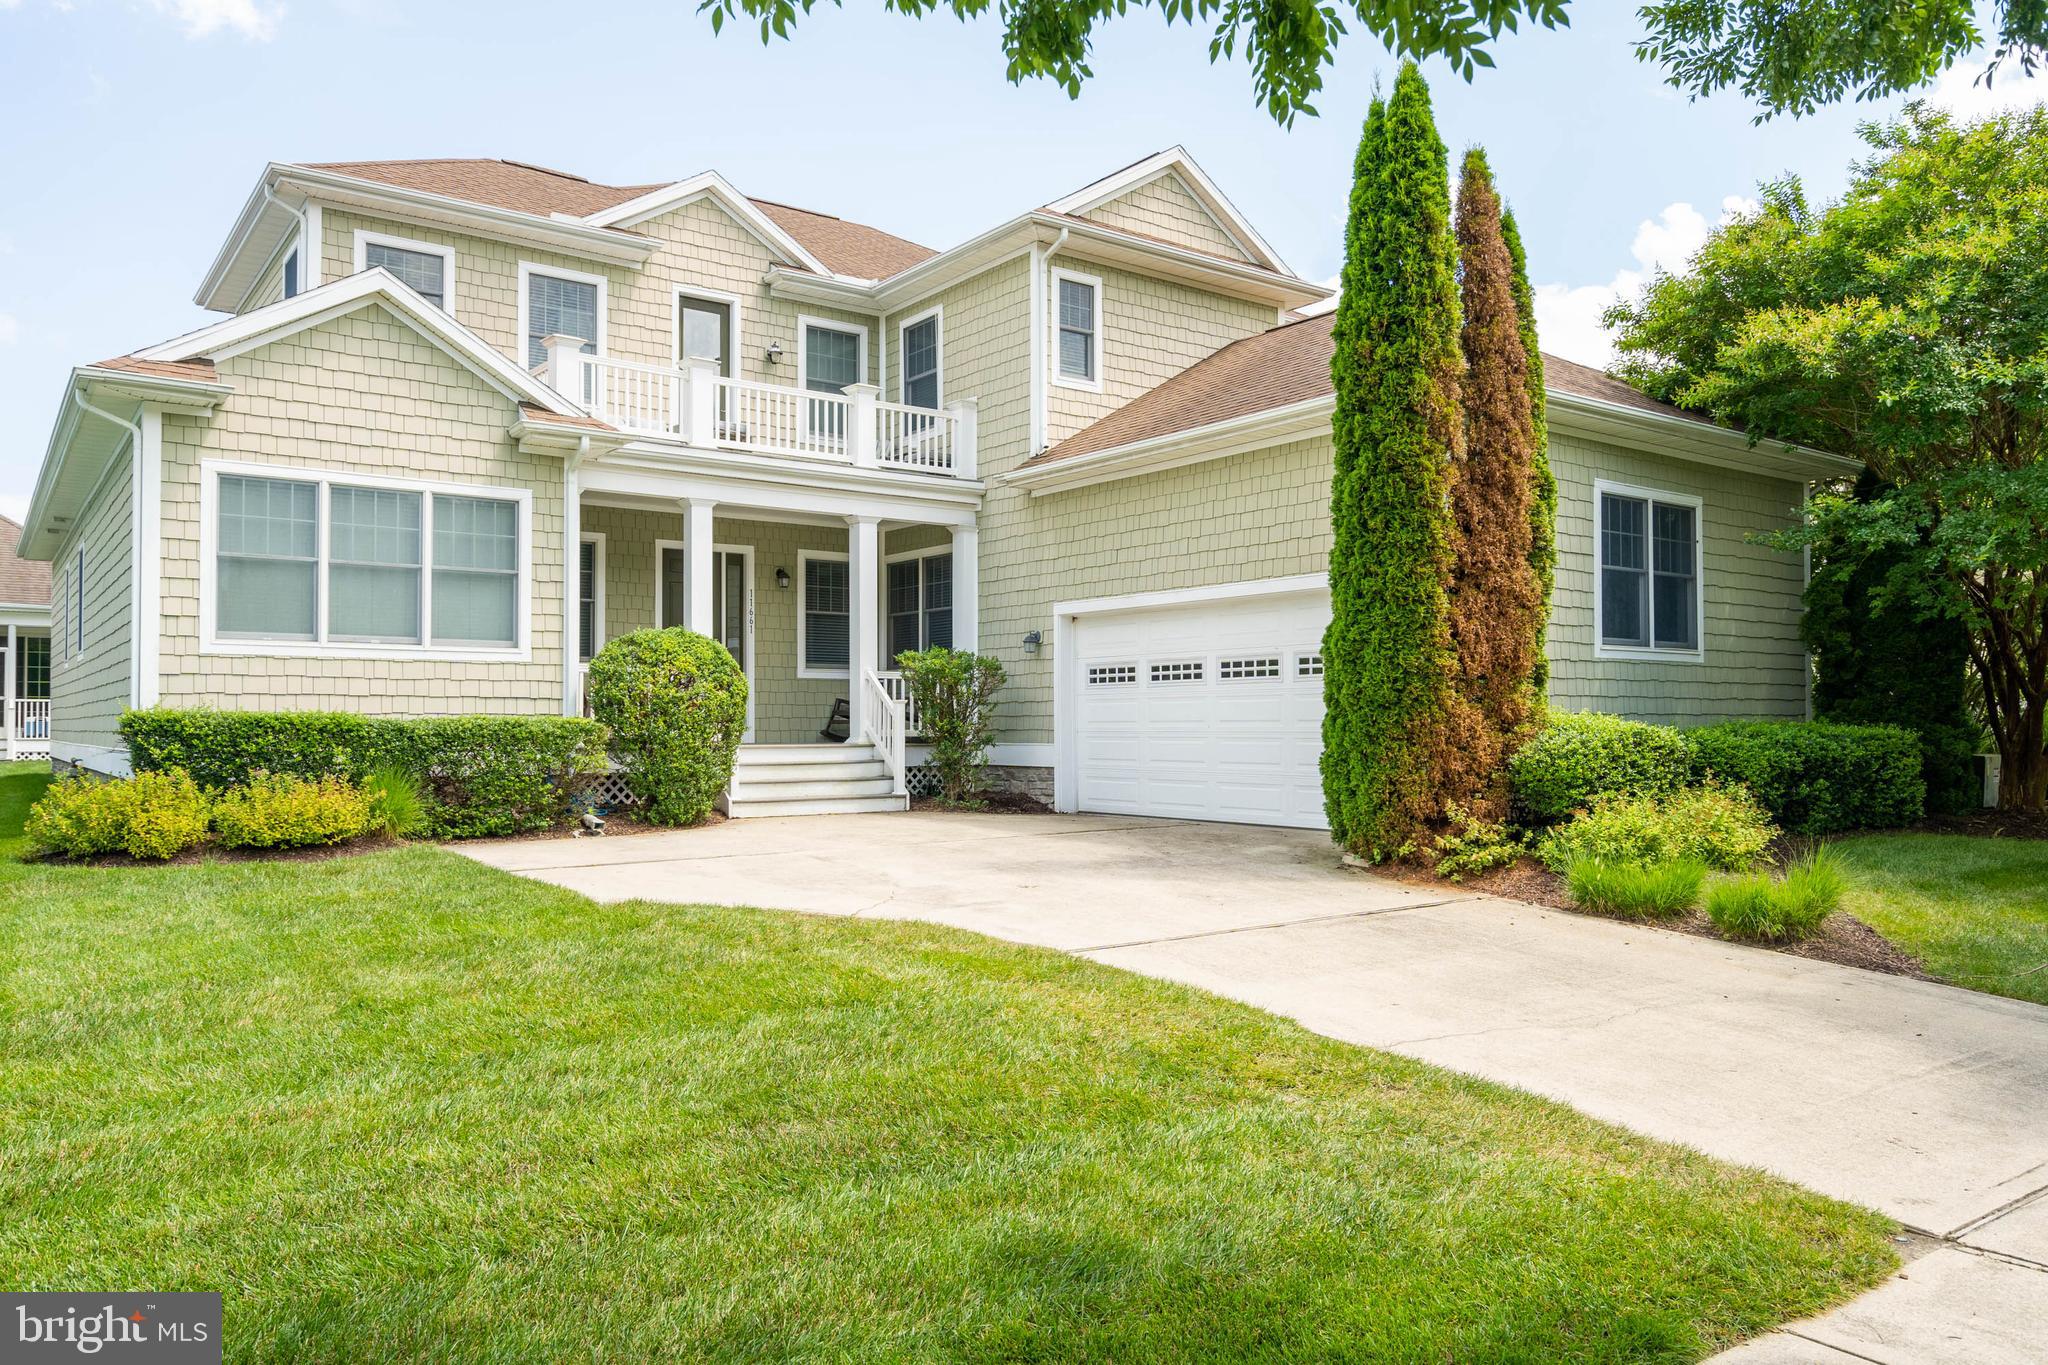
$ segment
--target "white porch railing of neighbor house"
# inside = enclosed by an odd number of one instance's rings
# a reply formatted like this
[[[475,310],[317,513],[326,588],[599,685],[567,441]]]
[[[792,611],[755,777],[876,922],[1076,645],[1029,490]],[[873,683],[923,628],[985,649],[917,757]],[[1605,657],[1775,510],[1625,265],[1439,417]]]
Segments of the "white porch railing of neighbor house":
[[[13,699],[7,703],[5,722],[6,753],[9,758],[31,758],[48,757],[50,750],[50,701],[46,699]]]
[[[906,734],[910,739],[917,739],[923,733],[916,703],[903,675],[896,671],[879,671],[876,675],[884,690],[904,706]]]
[[[907,793],[906,728],[904,703],[889,694],[874,670],[863,669],[857,712],[861,738],[872,744],[885,765],[893,782],[895,795]]]
[[[935,410],[882,401],[875,385],[852,385],[840,394],[722,376],[711,360],[692,359],[677,367],[582,354],[575,339],[550,337],[542,377],[563,395],[577,400],[592,415],[625,431],[694,445],[830,461],[857,467],[894,469],[962,478],[975,476],[977,416],[974,400],[959,400]]]

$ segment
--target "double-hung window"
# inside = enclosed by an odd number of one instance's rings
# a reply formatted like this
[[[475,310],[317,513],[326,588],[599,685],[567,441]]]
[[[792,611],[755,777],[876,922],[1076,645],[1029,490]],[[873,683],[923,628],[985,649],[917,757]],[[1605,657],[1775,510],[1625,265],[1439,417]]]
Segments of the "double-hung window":
[[[336,650],[402,657],[411,650],[503,651],[521,647],[527,506],[524,498],[437,489],[435,485],[321,475],[294,477],[221,470],[213,486],[211,640],[225,647]]]
[[[940,350],[940,316],[935,312],[913,321],[901,328],[902,400],[906,405],[930,409],[939,408],[941,400]]]
[[[888,654],[892,660],[904,652],[952,645],[952,554],[948,551],[915,558],[897,560],[887,564],[886,587]]]
[[[547,359],[543,341],[550,335],[572,336],[582,340],[581,353],[596,354],[600,347],[604,289],[596,277],[550,272],[521,265],[526,365],[529,370],[536,369]]]
[[[447,310],[453,293],[454,250],[430,243],[376,236],[366,232],[356,234],[357,269],[383,268],[430,303]]]
[[[865,367],[865,332],[805,319],[802,323],[802,387],[814,393],[836,395],[862,380]],[[806,430],[812,434],[836,440],[845,439],[846,406],[838,403],[806,402]]]
[[[830,676],[847,672],[850,653],[850,568],[845,558],[814,557],[807,554],[801,556],[803,600],[800,622],[800,675]]]
[[[579,659],[586,662],[593,658],[603,644],[603,599],[604,543],[600,535],[583,535],[579,546],[578,569],[578,613]]]
[[[1055,381],[1072,386],[1094,388],[1100,386],[1100,281],[1093,277],[1054,271],[1054,301],[1057,327]]]
[[[1697,656],[1701,653],[1700,590],[1700,502],[1690,497],[1601,484],[1595,489],[1598,512],[1598,637],[1602,652],[1628,657]]]

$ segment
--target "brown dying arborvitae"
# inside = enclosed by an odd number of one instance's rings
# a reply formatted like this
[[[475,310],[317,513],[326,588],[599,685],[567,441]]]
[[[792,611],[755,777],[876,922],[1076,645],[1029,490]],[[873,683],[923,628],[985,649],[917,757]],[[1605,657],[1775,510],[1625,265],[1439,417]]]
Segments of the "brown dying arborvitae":
[[[1451,623],[1457,658],[1456,690],[1465,705],[1465,738],[1475,746],[1462,777],[1478,776],[1466,808],[1479,819],[1496,820],[1505,815],[1504,762],[1526,738],[1535,714],[1532,684],[1541,592],[1531,565],[1531,525],[1536,437],[1527,383],[1527,361],[1513,289],[1513,264],[1501,229],[1501,205],[1483,152],[1473,149],[1463,162],[1455,225],[1461,264],[1464,448],[1453,469],[1454,566],[1450,590]]]

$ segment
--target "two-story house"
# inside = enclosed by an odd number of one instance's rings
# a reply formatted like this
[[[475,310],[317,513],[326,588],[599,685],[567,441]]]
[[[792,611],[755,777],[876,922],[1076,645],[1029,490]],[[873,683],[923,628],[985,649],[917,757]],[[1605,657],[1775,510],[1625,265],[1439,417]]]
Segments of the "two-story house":
[[[891,661],[902,650],[944,642],[997,655],[1008,669],[996,770],[1067,808],[1319,825],[1320,638],[1327,615],[1330,320],[1297,316],[1327,292],[1295,275],[1186,154],[1176,147],[941,252],[828,215],[748,198],[714,172],[667,184],[608,186],[517,162],[458,160],[267,166],[197,293],[223,322],[71,373],[28,518],[23,553],[52,562],[59,613],[53,629],[53,753],[59,761],[121,771],[120,710],[156,704],[424,713],[578,711],[584,665],[611,635],[680,623],[724,641],[751,679],[748,743],[731,796],[734,814],[901,808],[917,750]],[[1552,680],[1555,704],[1682,720],[1804,711],[1800,562],[1747,539],[1793,520],[1809,482],[1854,466],[1810,451],[1759,447],[1565,361],[1550,362],[1552,450],[1561,488]],[[816,745],[842,699],[850,743]]]

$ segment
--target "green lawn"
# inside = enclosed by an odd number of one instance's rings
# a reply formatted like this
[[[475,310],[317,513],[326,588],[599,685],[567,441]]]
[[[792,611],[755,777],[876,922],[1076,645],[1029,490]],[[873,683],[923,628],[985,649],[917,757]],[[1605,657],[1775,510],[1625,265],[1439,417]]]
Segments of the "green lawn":
[[[217,1287],[226,1293],[227,1358],[237,1361],[1088,1360],[1685,1361],[1877,1283],[1894,1265],[1883,1218],[1586,1119],[1563,1106],[1321,1038],[1254,1010],[1075,959],[930,927],[643,903],[603,906],[421,847],[315,862],[94,869],[23,864],[0,846],[0,1210],[0,1276],[11,1287]],[[17,822],[39,779],[0,773],[0,832]]]
[[[1839,841],[1835,846],[1849,866],[1855,885],[1845,906],[1901,948],[1921,958],[1929,973],[1945,982],[2048,1005],[2048,841],[1951,835],[1898,834],[1865,836]]]

